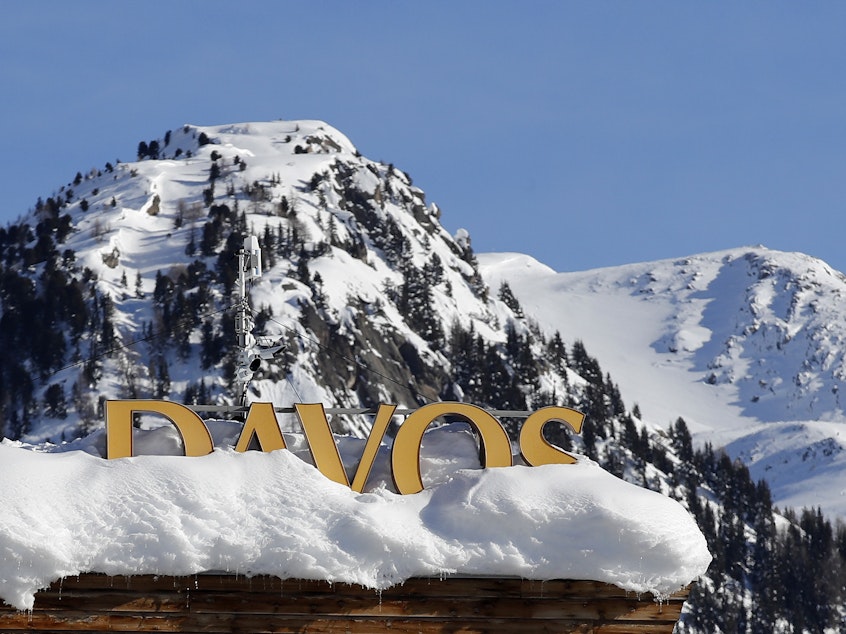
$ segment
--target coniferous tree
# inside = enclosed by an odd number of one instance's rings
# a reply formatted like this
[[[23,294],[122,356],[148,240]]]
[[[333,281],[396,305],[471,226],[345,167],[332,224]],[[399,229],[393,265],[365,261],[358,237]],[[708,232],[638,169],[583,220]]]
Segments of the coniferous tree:
[[[64,390],[60,384],[52,383],[45,392],[44,402],[45,406],[45,413],[49,416],[55,418],[63,419],[67,417],[67,405]]]
[[[155,369],[155,390],[154,395],[156,399],[165,399],[170,395],[171,387],[171,382],[167,362],[162,354],[158,359]]]
[[[444,278],[444,270],[442,261],[437,253],[432,253],[429,261],[424,265],[423,270],[424,275],[429,285],[433,287],[436,286],[442,282]]]
[[[555,371],[566,379],[567,357],[566,348],[559,331],[556,331],[548,343],[546,348],[547,358]]]
[[[202,330],[200,354],[201,367],[205,370],[212,368],[221,361],[223,354],[223,340],[215,333],[213,323],[210,319],[206,319],[202,326]]]
[[[498,298],[510,308],[518,318],[524,317],[522,309],[509,284],[505,281],[503,281],[500,286],[498,294]]]
[[[778,595],[776,563],[776,531],[769,489],[764,482],[760,481],[757,487],[756,503],[753,512],[754,518],[753,522],[754,538],[750,554],[749,584],[753,600],[749,623],[751,634],[770,634],[775,628],[779,599]]]
[[[443,345],[444,337],[439,317],[434,311],[431,287],[422,271],[412,264],[408,263],[403,266],[403,281],[397,302],[398,309],[414,330],[420,333],[423,337],[437,348]]]

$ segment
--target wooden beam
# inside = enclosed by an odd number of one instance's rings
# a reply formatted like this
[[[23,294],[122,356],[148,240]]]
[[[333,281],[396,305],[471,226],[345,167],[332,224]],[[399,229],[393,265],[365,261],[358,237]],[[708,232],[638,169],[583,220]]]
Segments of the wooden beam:
[[[66,578],[37,593],[33,612],[18,612],[6,606],[0,607],[0,631],[60,632],[85,631],[229,632],[234,631],[265,632],[299,631],[335,633],[458,632],[466,634],[526,632],[671,633],[688,592],[682,591],[659,603],[650,595],[637,595],[608,584],[589,581],[556,580],[543,582],[499,577],[416,578],[379,592],[356,585],[309,580],[284,580],[269,576],[244,577],[227,574],[204,574],[187,577],[86,575]]]

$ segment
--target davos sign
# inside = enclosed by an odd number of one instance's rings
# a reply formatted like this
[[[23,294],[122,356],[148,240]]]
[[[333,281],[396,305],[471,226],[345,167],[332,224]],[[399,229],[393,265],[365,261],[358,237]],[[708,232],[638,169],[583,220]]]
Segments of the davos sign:
[[[393,481],[399,494],[414,494],[424,489],[420,471],[420,450],[424,432],[435,419],[447,416],[467,422],[479,438],[482,467],[507,467],[513,465],[511,444],[503,425],[494,415],[478,406],[460,402],[438,402],[423,406],[411,412],[399,427],[391,449],[390,463]],[[163,416],[175,425],[181,435],[186,456],[203,456],[214,450],[213,438],[201,417],[189,407],[170,401],[142,400],[110,400],[105,402],[106,444],[106,459],[130,458],[133,454],[133,420],[136,413],[149,413]],[[323,475],[358,492],[362,492],[391,419],[397,409],[396,405],[380,404],[352,481],[348,479],[323,406],[319,404],[295,404],[294,408],[299,419],[315,466]],[[561,423],[580,433],[585,414],[566,407],[550,406],[538,410],[527,417],[519,432],[519,449],[523,460],[530,466],[549,464],[571,464],[577,462],[574,457],[549,443],[543,436],[544,425],[553,422]],[[287,448],[272,403],[252,403],[249,408],[243,428],[234,449],[244,453],[254,441],[263,452]]]

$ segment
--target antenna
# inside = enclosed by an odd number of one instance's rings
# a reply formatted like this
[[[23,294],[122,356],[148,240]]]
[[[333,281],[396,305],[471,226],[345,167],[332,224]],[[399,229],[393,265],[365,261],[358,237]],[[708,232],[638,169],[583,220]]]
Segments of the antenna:
[[[262,277],[261,250],[258,240],[255,236],[248,236],[243,243],[243,247],[238,253],[237,310],[235,320],[237,344],[240,349],[238,366],[235,379],[242,407],[246,406],[247,389],[255,373],[260,367],[263,360],[270,360],[282,349],[283,345],[265,346],[257,345],[257,341],[252,332],[255,326],[247,290],[247,283]]]

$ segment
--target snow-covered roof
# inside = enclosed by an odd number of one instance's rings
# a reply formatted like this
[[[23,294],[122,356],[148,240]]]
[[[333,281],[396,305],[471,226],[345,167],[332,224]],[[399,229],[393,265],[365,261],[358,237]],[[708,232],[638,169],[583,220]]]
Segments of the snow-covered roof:
[[[617,479],[583,456],[573,465],[518,466],[481,470],[475,438],[460,424],[431,429],[424,438],[420,468],[427,488],[414,495],[396,495],[390,484],[387,447],[382,448],[364,493],[357,493],[326,478],[310,464],[304,438],[285,433],[288,450],[238,453],[231,447],[239,424],[219,420],[209,425],[218,448],[206,457],[179,457],[178,433],[169,425],[146,431],[136,430],[136,452],[153,454],[115,460],[103,460],[103,430],[64,447],[32,446],[4,440],[0,450],[0,598],[19,609],[32,608],[35,591],[62,577],[81,573],[185,575],[212,570],[354,583],[379,590],[413,577],[456,574],[517,576],[533,579],[571,578],[609,582],[630,591],[667,595],[703,575],[711,559],[704,538],[692,518],[677,501]],[[356,464],[365,441],[347,437],[337,439],[344,464]]]

